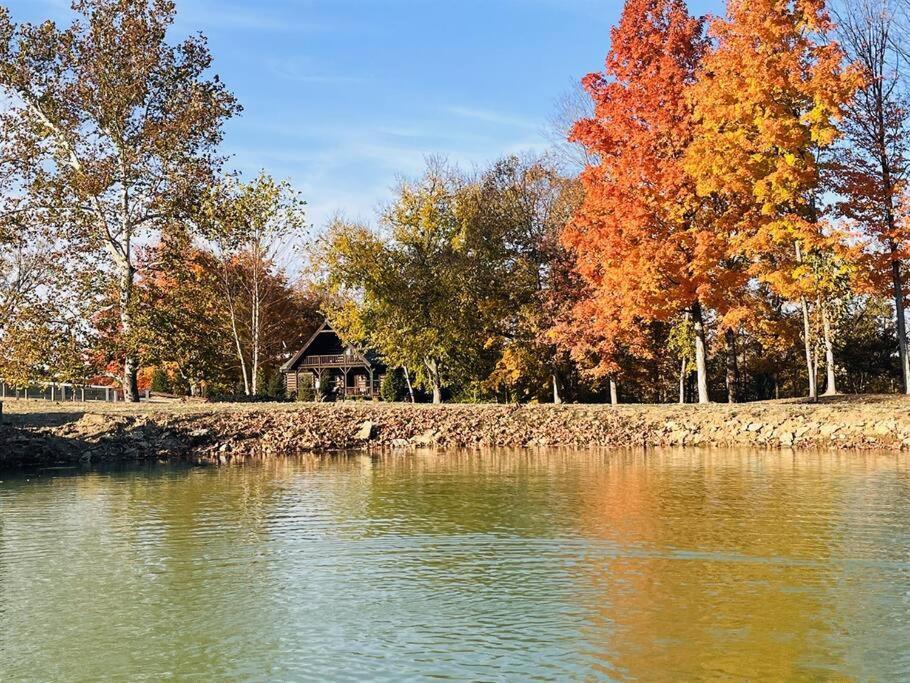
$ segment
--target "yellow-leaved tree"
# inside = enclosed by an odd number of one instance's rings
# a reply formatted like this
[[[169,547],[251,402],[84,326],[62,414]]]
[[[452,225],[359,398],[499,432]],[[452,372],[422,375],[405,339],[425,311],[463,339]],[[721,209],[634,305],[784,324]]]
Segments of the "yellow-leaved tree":
[[[806,262],[841,262],[850,252],[841,250],[828,259],[832,244],[823,219],[821,157],[838,138],[838,121],[862,80],[859,71],[847,66],[843,51],[831,37],[833,26],[824,0],[729,0],[727,18],[713,20],[710,30],[714,45],[702,64],[698,80],[690,92],[695,109],[696,133],[685,162],[700,195],[713,198],[726,214],[717,226],[728,233],[733,255],[747,260],[751,276],[798,306],[803,318],[804,338],[810,397],[817,396],[813,311],[821,319],[828,315],[824,291],[813,286],[820,278],[805,277]]]

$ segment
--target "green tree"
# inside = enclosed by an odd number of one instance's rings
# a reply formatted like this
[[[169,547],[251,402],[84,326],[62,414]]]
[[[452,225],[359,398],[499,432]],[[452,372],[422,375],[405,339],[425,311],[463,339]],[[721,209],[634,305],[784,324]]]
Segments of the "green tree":
[[[382,213],[382,224],[389,236],[383,237],[365,227],[336,220],[321,243],[319,257],[330,293],[328,308],[334,326],[348,340],[361,341],[379,351],[389,365],[412,369],[418,383],[432,391],[434,404],[442,402],[443,389],[480,370],[488,362],[481,319],[484,303],[475,296],[473,265],[465,245],[464,207],[460,199],[465,181],[440,163],[433,163],[419,181],[401,183],[396,200]]]
[[[407,387],[403,372],[399,369],[389,370],[383,377],[380,387],[380,394],[383,400],[387,402],[397,402],[403,400],[407,395]]]
[[[668,351],[676,357],[680,365],[679,378],[679,403],[684,404],[686,400],[686,381],[695,368],[695,328],[689,316],[683,316],[670,330],[668,342]]]
[[[285,375],[276,369],[271,372],[266,392],[267,396],[280,401],[285,399]]]
[[[150,387],[153,392],[167,394],[171,393],[171,389],[170,380],[167,372],[162,366],[156,366],[154,369],[151,380],[151,385]]]
[[[513,157],[498,161],[465,190],[465,246],[472,263],[472,298],[479,303],[478,314],[484,322],[487,348],[497,351],[496,367],[484,383],[491,388],[503,387],[523,398],[562,400],[562,390],[572,369],[567,352],[556,345],[548,336],[567,289],[573,288],[570,255],[560,245],[559,235],[581,201],[581,186],[576,180],[565,178],[545,159]]]

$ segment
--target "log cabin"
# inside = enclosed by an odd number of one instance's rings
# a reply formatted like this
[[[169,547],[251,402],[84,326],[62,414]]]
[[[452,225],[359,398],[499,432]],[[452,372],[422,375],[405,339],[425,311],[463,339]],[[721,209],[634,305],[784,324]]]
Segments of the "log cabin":
[[[297,396],[302,387],[310,387],[327,400],[337,400],[347,398],[375,398],[379,396],[382,378],[386,372],[386,367],[381,363],[377,354],[371,351],[363,351],[345,342],[341,338],[326,320],[299,351],[293,355],[280,370],[285,374],[287,396]]]

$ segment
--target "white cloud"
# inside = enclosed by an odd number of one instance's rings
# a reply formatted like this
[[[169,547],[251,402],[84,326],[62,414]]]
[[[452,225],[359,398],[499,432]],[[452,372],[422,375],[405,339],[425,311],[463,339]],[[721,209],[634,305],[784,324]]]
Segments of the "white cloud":
[[[504,126],[531,129],[535,129],[540,127],[539,123],[526,119],[490,110],[463,106],[448,106],[443,108],[444,112],[463,118]]]
[[[264,60],[265,67],[271,74],[282,80],[300,83],[334,85],[344,85],[362,83],[365,79],[361,76],[355,76],[326,73],[316,65],[312,59],[305,57],[296,57],[294,58],[269,58]]]
[[[375,221],[377,208],[391,199],[398,177],[416,177],[424,171],[428,156],[440,155],[467,170],[479,169],[505,154],[544,153],[550,146],[539,124],[522,120],[518,126],[512,117],[462,106],[459,111],[468,112],[463,123],[456,126],[439,115],[439,109],[412,109],[406,119],[350,121],[312,121],[290,112],[280,120],[265,117],[238,121],[245,134],[239,137],[263,142],[246,142],[241,148],[230,145],[233,135],[228,135],[229,151],[234,154],[233,165],[246,173],[254,173],[263,167],[276,176],[290,179],[303,192],[309,204],[309,217],[318,232],[338,212],[356,220]],[[468,124],[472,120],[489,123],[492,115],[495,127]]]

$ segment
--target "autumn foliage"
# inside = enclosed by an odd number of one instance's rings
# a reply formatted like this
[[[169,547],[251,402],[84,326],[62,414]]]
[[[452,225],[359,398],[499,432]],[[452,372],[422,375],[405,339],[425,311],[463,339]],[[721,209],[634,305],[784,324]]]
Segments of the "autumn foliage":
[[[595,104],[594,117],[577,123],[571,137],[583,145],[599,161],[582,172],[586,200],[564,232],[564,243],[576,253],[578,272],[589,287],[589,295],[574,308],[568,329],[600,341],[598,372],[619,373],[618,353],[636,354],[635,330],[645,321],[675,319],[687,311],[702,325],[701,304],[716,299],[727,287],[719,267],[725,249],[722,235],[701,219],[702,209],[693,182],[682,165],[694,131],[692,108],[687,96],[707,46],[703,21],[690,16],[682,0],[629,0],[618,25],[613,31],[605,72],[586,76],[584,83]],[[703,383],[705,369],[703,356],[698,364]]]
[[[601,70],[587,75],[560,115],[562,138],[557,155],[507,156],[469,173],[437,157],[418,178],[403,179],[372,225],[340,216],[310,236],[304,199],[288,182],[229,171],[221,146],[224,125],[241,107],[217,76],[203,36],[170,42],[177,9],[170,0],[78,0],[71,26],[18,24],[0,7],[0,159],[0,376],[13,383],[116,381],[132,399],[145,384],[170,393],[281,396],[281,367],[323,317],[348,341],[375,352],[390,370],[388,395],[420,400],[728,402],[849,391],[910,391],[910,358],[905,315],[910,233],[910,82],[905,65],[910,19],[897,0],[728,0],[723,16],[695,17],[684,0],[626,0]]]
[[[563,234],[588,289],[556,333],[577,351],[582,339],[592,340],[584,352],[598,357],[594,372],[622,373],[617,354],[635,354],[639,345],[627,340],[646,324],[692,319],[700,390],[705,379],[704,325],[709,319],[726,339],[729,396],[733,400],[738,376],[736,338],[746,332],[768,346],[786,335],[792,311],[800,312],[810,395],[815,396],[819,346],[824,350],[828,393],[835,392],[834,328],[845,294],[867,292],[866,260],[855,234],[834,222],[825,194],[832,188],[824,171],[839,138],[845,111],[863,83],[863,75],[832,37],[835,28],[824,0],[729,0],[726,16],[706,22],[689,16],[684,2],[673,0],[629,0],[614,31],[604,72],[587,76],[584,81],[594,103],[594,117],[580,121],[571,133],[597,160],[584,170],[585,202]]]

